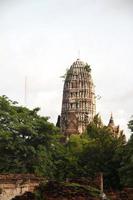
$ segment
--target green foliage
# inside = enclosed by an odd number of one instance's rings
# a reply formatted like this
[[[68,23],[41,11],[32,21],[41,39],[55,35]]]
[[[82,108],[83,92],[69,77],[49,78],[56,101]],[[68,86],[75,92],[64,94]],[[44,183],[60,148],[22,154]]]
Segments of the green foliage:
[[[122,163],[121,161],[120,175],[122,184],[129,187],[133,187],[133,134],[132,134],[129,140],[125,146],[123,154]],[[130,127],[131,132],[133,132],[133,120],[130,120],[128,124],[129,129]]]
[[[0,98],[0,172],[2,173],[6,172],[15,173],[36,173],[39,175],[52,176],[50,169],[52,165],[50,158],[51,144],[55,143],[58,130],[53,124],[49,123],[47,117],[42,117],[38,115],[39,108],[37,108],[30,110],[27,108],[19,106],[15,103],[8,99],[8,98],[4,96]]]
[[[123,142],[120,138],[116,138],[108,127],[102,125],[100,118],[99,120],[94,119],[94,120],[88,127],[86,132],[86,136],[90,141],[84,150],[80,157],[80,165],[83,166],[82,170],[82,174],[84,174],[84,177],[90,175],[98,174],[98,173],[102,172],[104,176],[104,183],[105,187],[109,187],[118,188],[120,187],[119,173],[119,169],[122,156],[123,148]]]
[[[41,176],[44,176],[49,179],[54,179],[60,181],[64,181],[67,179],[78,179],[82,178],[93,177],[101,172],[104,174],[104,186],[107,188],[120,188],[120,178],[123,185],[133,186],[133,135],[130,139],[126,145],[123,137],[116,137],[108,127],[104,126],[99,115],[95,115],[93,122],[90,123],[83,135],[72,135],[65,144],[61,143],[62,136],[59,132],[59,129],[49,122],[47,117],[43,117],[38,114],[39,108],[31,110],[22,106],[18,106],[17,102],[13,102],[3,95],[0,99],[0,173],[34,173]],[[129,127],[133,133],[133,122],[132,119],[129,123]]]
[[[128,127],[131,131],[133,134],[133,115],[132,118],[130,121],[129,120]]]
[[[86,132],[82,136],[76,135],[72,135],[69,140],[64,146],[62,145],[54,147],[54,151],[52,157],[54,161],[54,176],[58,181],[63,181],[69,178],[74,179],[85,177],[94,177],[101,172],[104,174],[104,186],[107,188],[115,188],[117,189],[121,187],[120,183],[119,170],[122,157],[123,153],[124,145],[125,144],[122,138],[118,138],[114,136],[110,129],[102,124],[100,117],[97,115],[94,120],[87,128]]]
[[[90,64],[89,66],[88,63],[86,63],[85,68],[87,72],[91,72]]]

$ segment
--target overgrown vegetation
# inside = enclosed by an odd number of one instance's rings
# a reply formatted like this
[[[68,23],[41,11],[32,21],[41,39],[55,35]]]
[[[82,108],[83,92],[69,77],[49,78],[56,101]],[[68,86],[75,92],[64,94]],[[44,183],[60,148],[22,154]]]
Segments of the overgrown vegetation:
[[[118,189],[122,186],[126,185],[127,186],[133,187],[133,135],[126,144],[123,137],[115,137],[109,128],[103,125],[98,115],[94,119],[94,120],[88,127],[86,131],[82,136],[76,135],[72,135],[67,143],[63,145],[60,141],[62,136],[59,129],[49,122],[47,117],[43,117],[38,114],[39,108],[36,108],[32,110],[18,105],[17,103],[10,100],[3,95],[0,99],[0,173],[34,173],[38,175],[43,176],[51,180],[64,181],[67,179],[77,179],[92,177],[101,172],[104,174],[104,187]],[[129,123],[129,127],[133,133],[133,119]]]
[[[90,64],[89,66],[88,63],[86,63],[85,68],[87,72],[91,72]]]
[[[60,200],[71,199],[75,200],[83,198],[87,199],[96,200],[100,200],[100,192],[99,190],[94,188],[87,185],[83,185],[76,183],[71,183],[52,181],[47,182],[49,183],[43,183],[33,192],[35,193],[27,192],[25,193],[21,196],[17,196],[11,200],[41,200],[56,199]]]

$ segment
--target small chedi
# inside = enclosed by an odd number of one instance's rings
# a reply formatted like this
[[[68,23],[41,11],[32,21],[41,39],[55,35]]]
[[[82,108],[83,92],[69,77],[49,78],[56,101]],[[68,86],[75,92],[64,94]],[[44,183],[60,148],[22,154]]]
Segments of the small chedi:
[[[111,116],[109,121],[108,126],[113,133],[115,137],[119,137],[124,136],[123,130],[120,130],[120,126],[118,124],[117,126],[115,125],[112,113],[111,112]]]
[[[77,59],[72,65],[68,71],[67,71],[64,84],[63,96],[62,107],[60,123],[61,130],[64,134],[65,136],[69,136],[72,134],[82,134],[85,130],[85,129],[88,124],[93,118],[96,113],[96,109],[95,94],[93,81],[91,75],[91,70],[90,66],[86,63],[82,62],[81,60]]]

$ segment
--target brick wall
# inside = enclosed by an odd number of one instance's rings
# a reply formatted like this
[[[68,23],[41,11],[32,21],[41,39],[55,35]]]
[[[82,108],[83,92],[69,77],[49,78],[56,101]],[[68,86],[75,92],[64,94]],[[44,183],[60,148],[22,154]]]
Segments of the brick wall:
[[[34,191],[34,189],[38,186],[42,179],[31,174],[4,174],[0,175],[0,200],[10,200],[14,197],[18,195],[22,195],[24,193],[28,191]]]

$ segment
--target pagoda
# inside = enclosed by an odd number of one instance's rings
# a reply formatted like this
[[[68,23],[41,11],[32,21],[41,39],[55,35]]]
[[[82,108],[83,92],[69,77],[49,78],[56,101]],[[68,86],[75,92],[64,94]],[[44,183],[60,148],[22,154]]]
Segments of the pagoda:
[[[60,122],[61,131],[64,135],[69,137],[72,134],[82,134],[85,130],[88,124],[92,121],[94,116],[96,113],[96,107],[94,86],[93,81],[91,75],[91,70],[90,65],[81,61],[80,59],[77,59],[71,66],[67,72],[65,76],[65,79],[63,93],[62,108]]]

